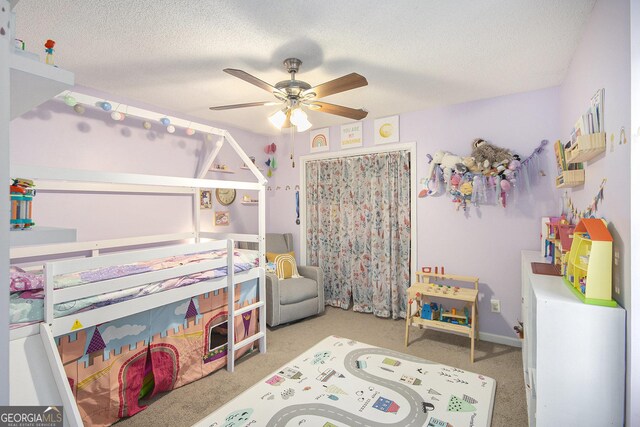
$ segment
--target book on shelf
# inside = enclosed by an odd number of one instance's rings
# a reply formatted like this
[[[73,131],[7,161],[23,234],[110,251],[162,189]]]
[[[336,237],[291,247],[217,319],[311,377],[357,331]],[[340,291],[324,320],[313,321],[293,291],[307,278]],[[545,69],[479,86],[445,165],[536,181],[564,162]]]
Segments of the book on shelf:
[[[562,174],[563,171],[567,170],[567,167],[565,155],[565,149],[561,141],[557,140],[554,146],[554,149],[556,158],[556,162],[558,174]]]
[[[583,164],[584,163],[572,163],[568,165],[568,169],[566,170],[579,170],[584,169]]]
[[[604,89],[600,89],[592,96],[589,109],[577,119],[571,133],[571,146],[576,143],[578,137],[589,134],[599,133],[604,131],[603,111],[604,107]]]
[[[604,132],[604,89],[600,89],[591,97],[591,107],[590,109],[593,116],[594,128],[594,133]]]

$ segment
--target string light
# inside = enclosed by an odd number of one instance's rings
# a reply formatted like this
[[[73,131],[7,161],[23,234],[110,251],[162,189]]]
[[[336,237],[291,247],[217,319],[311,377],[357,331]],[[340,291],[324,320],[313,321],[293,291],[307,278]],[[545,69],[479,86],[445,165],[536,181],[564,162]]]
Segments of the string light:
[[[184,129],[185,134],[189,136],[195,135],[199,132],[203,133],[207,141],[214,141],[213,135],[223,135],[223,130],[196,122],[189,121],[170,116],[163,116],[159,118],[158,113],[135,107],[124,104],[113,102],[90,95],[77,92],[66,91],[57,97],[58,100],[62,101],[71,108],[78,114],[84,114],[87,106],[109,113],[111,119],[118,121],[122,121],[129,116],[142,119],[142,127],[147,130],[153,130],[153,125],[156,121],[160,122],[164,126],[168,133],[175,133],[178,127]]]

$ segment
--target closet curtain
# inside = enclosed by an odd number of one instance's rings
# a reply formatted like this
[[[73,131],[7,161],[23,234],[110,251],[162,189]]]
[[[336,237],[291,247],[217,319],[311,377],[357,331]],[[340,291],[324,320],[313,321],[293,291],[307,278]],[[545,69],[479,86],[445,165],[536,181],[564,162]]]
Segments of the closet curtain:
[[[406,317],[406,290],[410,284],[410,266],[411,210],[410,151],[395,151],[306,162],[307,264],[320,266],[324,272],[325,302],[330,305],[347,309],[352,302],[354,311],[367,312],[382,317]]]

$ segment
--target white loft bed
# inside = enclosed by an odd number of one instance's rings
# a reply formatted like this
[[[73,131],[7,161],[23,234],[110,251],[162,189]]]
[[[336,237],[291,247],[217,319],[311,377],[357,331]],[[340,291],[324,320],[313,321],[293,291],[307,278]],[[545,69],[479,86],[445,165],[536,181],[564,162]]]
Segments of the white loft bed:
[[[196,175],[200,178],[168,177],[73,170],[17,165],[11,165],[11,175],[33,179],[39,192],[52,191],[122,193],[186,194],[192,196],[193,230],[187,233],[139,237],[93,242],[82,242],[10,248],[10,259],[12,263],[52,258],[77,257],[44,262],[45,291],[44,308],[44,323],[10,330],[11,341],[39,332],[70,426],[83,426],[82,420],[56,346],[55,337],[89,327],[216,290],[228,289],[228,320],[254,309],[258,310],[258,329],[255,334],[239,342],[234,341],[234,321],[228,321],[227,369],[233,372],[235,351],[258,340],[260,352],[266,352],[266,327],[264,271],[265,237],[265,179],[227,131],[207,127],[207,132],[220,135],[220,139]],[[223,234],[200,232],[199,192],[201,188],[232,188],[258,191],[258,234]],[[216,259],[60,289],[55,288],[55,277],[63,274],[187,254],[224,249],[226,255]],[[226,276],[160,292],[66,316],[54,317],[54,305],[86,297],[92,297],[109,292],[125,290],[166,279],[222,268],[227,267]],[[202,179],[225,142],[229,143],[253,173],[258,182],[227,181]],[[254,242],[258,244],[258,266],[239,273],[234,273],[234,241]],[[238,309],[234,307],[234,285],[258,278],[257,302]],[[130,250],[131,248],[150,245],[157,247]]]

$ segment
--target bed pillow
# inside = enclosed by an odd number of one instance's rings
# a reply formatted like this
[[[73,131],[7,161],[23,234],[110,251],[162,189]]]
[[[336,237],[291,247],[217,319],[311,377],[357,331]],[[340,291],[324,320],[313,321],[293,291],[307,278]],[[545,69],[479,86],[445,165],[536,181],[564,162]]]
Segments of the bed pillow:
[[[284,254],[266,253],[267,260],[274,263],[276,268],[275,268],[278,279],[298,278],[300,276],[297,270],[297,267],[295,259],[294,252],[290,252]]]
[[[12,292],[43,289],[44,285],[43,275],[26,272],[19,267],[11,266],[10,269],[10,291]]]

